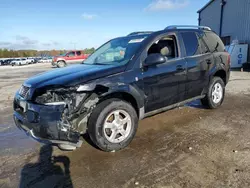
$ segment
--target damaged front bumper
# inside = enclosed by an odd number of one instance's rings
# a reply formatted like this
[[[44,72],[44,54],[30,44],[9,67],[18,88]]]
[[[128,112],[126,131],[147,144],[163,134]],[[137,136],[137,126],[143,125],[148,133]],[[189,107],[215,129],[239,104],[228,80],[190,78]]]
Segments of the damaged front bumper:
[[[82,143],[80,139],[80,133],[74,130],[68,125],[63,122],[62,117],[63,112],[65,104],[61,103],[56,103],[52,105],[47,105],[35,104],[30,102],[26,100],[17,92],[14,99],[14,120],[17,127],[25,132],[34,139],[38,141],[43,143],[62,144],[68,145],[76,147],[80,147]]]

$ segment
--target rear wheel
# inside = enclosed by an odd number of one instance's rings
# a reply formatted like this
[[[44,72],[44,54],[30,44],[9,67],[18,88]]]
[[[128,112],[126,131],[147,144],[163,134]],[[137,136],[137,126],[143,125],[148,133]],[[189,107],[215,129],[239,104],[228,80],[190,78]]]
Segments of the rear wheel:
[[[129,144],[135,136],[138,125],[138,119],[137,114],[134,108],[128,103],[119,99],[109,99],[102,102],[96,106],[91,115],[89,119],[88,126],[88,132],[92,141],[101,149],[105,151],[116,151],[124,148],[129,145]]]
[[[58,68],[62,68],[66,66],[66,63],[63,61],[58,61],[57,66]]]
[[[223,103],[225,92],[225,85],[223,81],[220,77],[214,77],[210,82],[208,90],[208,92],[205,98],[201,99],[201,103],[205,106],[212,109],[218,108]]]

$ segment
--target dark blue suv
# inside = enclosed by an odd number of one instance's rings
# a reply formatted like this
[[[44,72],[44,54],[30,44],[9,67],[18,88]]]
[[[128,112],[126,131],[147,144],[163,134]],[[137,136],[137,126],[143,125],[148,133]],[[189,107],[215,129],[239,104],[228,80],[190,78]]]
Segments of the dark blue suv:
[[[170,26],[163,30],[155,32],[134,32],[127,36],[114,39],[109,41],[96,50],[92,55],[81,64],[51,71],[33,77],[25,81],[15,96],[14,103],[14,118],[17,126],[40,142],[53,143],[64,149],[74,149],[82,144],[81,135],[88,133],[93,142],[101,149],[105,151],[119,150],[127,146],[135,136],[139,120],[184,104],[194,100],[200,99],[203,105],[209,108],[217,108],[222,104],[225,92],[225,87],[229,80],[230,68],[230,57],[221,40],[210,28],[193,26]]]

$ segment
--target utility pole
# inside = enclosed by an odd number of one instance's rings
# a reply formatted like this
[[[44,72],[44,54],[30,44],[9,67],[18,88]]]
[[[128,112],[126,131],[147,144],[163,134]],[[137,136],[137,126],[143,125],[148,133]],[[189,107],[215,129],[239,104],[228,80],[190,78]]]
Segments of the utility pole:
[[[221,0],[221,4],[219,5],[221,5],[220,18],[220,25],[219,32],[219,36],[222,37],[222,28],[223,22],[224,8],[225,4],[226,6],[226,1],[225,0]]]
[[[73,44],[74,48],[75,51],[76,49],[76,44],[78,43],[74,42],[69,43],[72,44]]]

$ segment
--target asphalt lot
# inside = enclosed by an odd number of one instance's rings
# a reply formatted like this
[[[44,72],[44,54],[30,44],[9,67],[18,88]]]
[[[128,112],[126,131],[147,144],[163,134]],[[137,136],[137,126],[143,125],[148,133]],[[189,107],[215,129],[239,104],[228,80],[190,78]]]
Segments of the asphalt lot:
[[[72,152],[63,152],[54,147],[43,146],[30,139],[22,132],[15,127],[12,118],[12,102],[14,94],[24,80],[31,76],[51,69],[50,64],[39,64],[20,67],[0,67],[0,186],[5,188],[12,187],[76,187],[163,187],[173,188],[190,187],[250,187],[250,73],[232,72],[230,81],[226,89],[227,93],[223,106],[216,110],[205,109],[196,101],[185,106],[142,120],[135,138],[127,149],[114,153],[105,153],[93,147],[87,136],[82,147]]]

